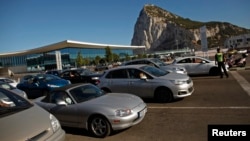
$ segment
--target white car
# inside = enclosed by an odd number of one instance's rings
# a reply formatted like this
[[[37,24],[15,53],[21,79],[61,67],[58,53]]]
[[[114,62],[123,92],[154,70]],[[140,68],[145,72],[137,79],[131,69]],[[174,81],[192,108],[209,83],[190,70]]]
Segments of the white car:
[[[170,72],[174,72],[182,74],[187,74],[186,69],[183,67],[172,64],[167,64],[159,59],[157,58],[143,58],[139,59],[136,59],[128,61],[123,63],[122,66],[133,65],[145,64],[150,65],[163,70],[166,71]]]
[[[196,56],[186,56],[188,57],[183,57],[177,58],[174,60],[172,64],[182,66],[186,68],[188,76],[189,75],[202,75],[206,74],[216,76],[214,75],[219,75],[219,70],[217,65],[215,65],[215,61],[210,60],[202,57]],[[226,65],[226,68],[228,72],[228,65]]]
[[[16,80],[10,78],[4,77],[0,77],[0,82],[4,82],[8,83],[14,87],[16,87],[17,83],[18,84]]]
[[[26,93],[23,91],[13,86],[9,83],[5,82],[0,82],[0,88],[3,88],[11,91],[25,98],[28,98]]]

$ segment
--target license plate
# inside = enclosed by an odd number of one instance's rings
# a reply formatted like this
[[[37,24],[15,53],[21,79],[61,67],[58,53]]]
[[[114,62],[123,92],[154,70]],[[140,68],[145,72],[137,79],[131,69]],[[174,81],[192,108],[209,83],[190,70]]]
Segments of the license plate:
[[[147,108],[144,109],[138,113],[139,118],[140,117],[144,115],[145,115],[146,111],[147,113]]]

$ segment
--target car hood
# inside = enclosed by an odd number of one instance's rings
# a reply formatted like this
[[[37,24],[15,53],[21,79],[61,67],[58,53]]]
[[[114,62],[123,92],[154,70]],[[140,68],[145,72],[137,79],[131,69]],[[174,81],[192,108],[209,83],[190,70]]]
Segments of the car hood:
[[[36,105],[34,105],[34,106],[16,113],[6,116],[0,118],[0,134],[1,140],[11,141],[18,140],[23,140],[21,141],[29,140],[35,137],[41,137],[34,140],[39,139],[44,140],[48,137],[51,136],[53,131],[51,125],[49,117],[49,113],[44,110]]]
[[[49,84],[53,84],[59,86],[59,87],[62,86],[69,84],[69,81],[64,79],[53,79],[55,80],[51,80],[46,83]]]
[[[139,104],[144,103],[142,99],[137,96],[131,94],[121,93],[109,93],[105,95],[92,100],[91,99],[91,103],[101,105],[108,106],[116,109],[121,108],[130,108],[132,109],[139,105]]]
[[[161,79],[175,80],[179,79],[177,80],[187,80],[191,77],[187,76],[189,75],[183,74],[172,72],[171,72],[166,75],[158,77]]]

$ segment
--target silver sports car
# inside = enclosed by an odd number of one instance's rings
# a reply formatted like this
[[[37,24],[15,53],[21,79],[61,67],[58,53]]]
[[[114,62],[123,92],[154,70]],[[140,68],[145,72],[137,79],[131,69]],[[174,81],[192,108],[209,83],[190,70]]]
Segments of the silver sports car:
[[[54,116],[35,104],[31,103],[30,101],[15,93],[7,89],[1,88],[0,89],[0,140],[3,141],[65,141],[65,131],[61,127],[60,123]]]
[[[127,128],[139,123],[143,120],[147,111],[147,107],[143,100],[137,96],[130,94],[109,93],[105,93],[97,87],[91,84],[87,83],[79,83],[75,84],[71,84],[60,88],[57,88],[50,92],[47,96],[38,98],[33,101],[54,115],[60,122],[63,126],[83,128],[87,129],[92,134],[97,137],[105,137],[109,135],[112,130],[118,130]]]

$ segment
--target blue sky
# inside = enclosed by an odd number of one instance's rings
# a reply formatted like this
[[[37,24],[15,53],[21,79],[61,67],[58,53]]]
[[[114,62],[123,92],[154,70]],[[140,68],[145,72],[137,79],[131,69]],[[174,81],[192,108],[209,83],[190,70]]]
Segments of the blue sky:
[[[134,26],[141,10],[145,4],[154,4],[170,12],[189,19],[203,22],[214,21],[229,22],[238,26],[250,29],[250,1],[248,0],[0,0],[0,54],[10,52],[21,51],[44,46],[66,40],[72,40],[84,42],[123,45],[130,45],[133,36]]]

